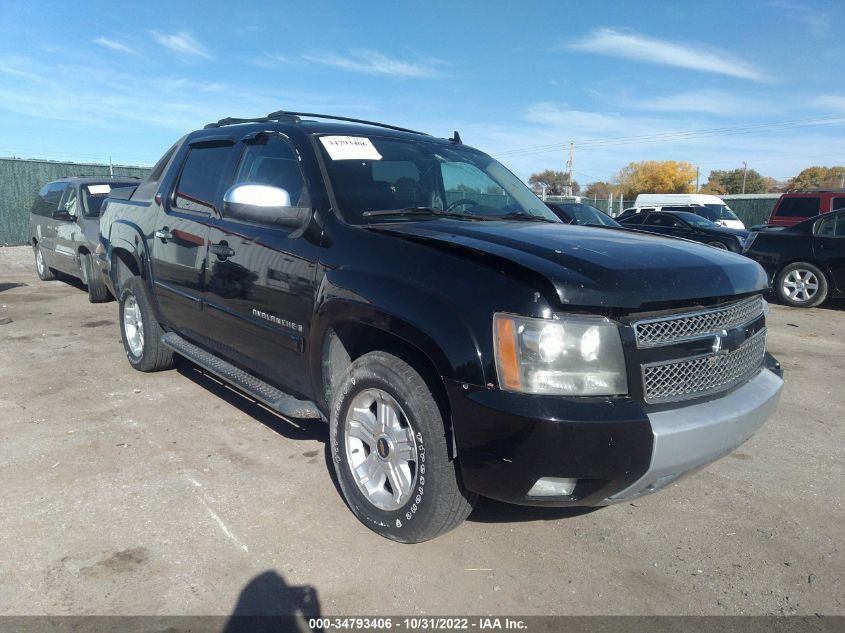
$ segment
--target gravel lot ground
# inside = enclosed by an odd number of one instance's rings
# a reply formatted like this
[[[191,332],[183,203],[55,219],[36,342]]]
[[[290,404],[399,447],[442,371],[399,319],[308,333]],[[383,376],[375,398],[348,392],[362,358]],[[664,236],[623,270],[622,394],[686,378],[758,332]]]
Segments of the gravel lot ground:
[[[184,363],[175,371],[144,375],[130,368],[120,343],[115,302],[92,306],[81,286],[62,281],[39,282],[28,247],[0,249],[0,614],[230,614],[239,600],[241,612],[285,613],[296,607],[324,614],[805,614],[845,614],[845,557],[843,553],[845,410],[845,303],[802,311],[773,305],[770,317],[770,349],[786,369],[787,385],[777,414],[739,451],[668,489],[635,502],[585,513],[514,507],[483,500],[465,525],[438,540],[415,546],[394,544],[368,531],[349,513],[326,470],[326,426],[298,427],[268,413]]]

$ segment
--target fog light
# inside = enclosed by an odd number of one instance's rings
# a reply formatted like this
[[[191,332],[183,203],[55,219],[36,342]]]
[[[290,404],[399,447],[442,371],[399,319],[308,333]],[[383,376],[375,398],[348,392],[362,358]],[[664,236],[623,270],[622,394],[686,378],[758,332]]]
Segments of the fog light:
[[[578,479],[570,478],[565,478],[545,477],[537,480],[537,481],[528,493],[528,496],[540,497],[569,496],[573,493]]]

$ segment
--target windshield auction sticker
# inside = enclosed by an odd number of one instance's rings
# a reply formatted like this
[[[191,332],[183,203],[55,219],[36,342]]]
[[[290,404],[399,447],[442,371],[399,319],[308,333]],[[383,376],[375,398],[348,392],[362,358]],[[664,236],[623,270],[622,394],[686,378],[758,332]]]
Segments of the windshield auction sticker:
[[[343,136],[324,136],[319,138],[332,160],[381,160],[382,157],[369,139],[365,137]]]

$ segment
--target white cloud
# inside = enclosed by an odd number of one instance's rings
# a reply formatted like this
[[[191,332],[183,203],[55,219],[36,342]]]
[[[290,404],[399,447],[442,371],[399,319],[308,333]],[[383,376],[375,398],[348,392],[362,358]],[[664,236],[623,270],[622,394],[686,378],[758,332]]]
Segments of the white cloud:
[[[172,34],[168,34],[152,31],[151,34],[159,44],[175,52],[183,57],[190,57],[212,59],[212,55],[190,32],[184,31]]]
[[[683,43],[657,39],[633,33],[623,32],[607,28],[601,28],[595,30],[585,38],[570,44],[572,49],[615,57],[684,68],[761,82],[768,81],[762,71],[751,64],[726,53],[712,49],[697,43]]]
[[[353,72],[377,75],[384,75],[413,78],[430,78],[440,76],[438,67],[444,65],[443,61],[432,59],[422,60],[416,63],[391,58],[377,51],[359,49],[348,51],[346,55],[332,53],[310,54],[305,54],[300,57],[306,61]]]
[[[767,103],[749,98],[739,97],[730,92],[711,89],[701,89],[670,95],[651,95],[628,99],[625,103],[628,107],[647,111],[664,112],[698,112],[722,116],[741,115],[751,112],[758,114],[771,109]]]
[[[92,41],[99,45],[110,49],[119,52],[132,55],[137,55],[137,52],[133,49],[119,42],[103,37],[99,37]]]
[[[817,107],[827,109],[834,113],[845,113],[845,96],[841,95],[821,95],[811,100],[811,104]]]

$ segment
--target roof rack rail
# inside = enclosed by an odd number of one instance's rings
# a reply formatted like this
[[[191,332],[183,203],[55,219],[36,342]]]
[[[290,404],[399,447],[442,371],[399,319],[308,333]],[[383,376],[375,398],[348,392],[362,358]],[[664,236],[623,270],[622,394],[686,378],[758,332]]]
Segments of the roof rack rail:
[[[225,126],[246,123],[257,123],[278,122],[282,121],[296,123],[301,122],[297,116],[281,116],[285,113],[278,113],[279,117],[271,115],[266,117],[244,118],[227,117],[206,125],[205,124],[204,129],[216,128]]]
[[[248,118],[239,118],[229,117],[221,119],[216,122],[210,123],[204,126],[204,129],[215,128],[231,125],[246,123],[284,122],[301,123],[301,117],[308,117],[348,122],[374,126],[409,133],[430,136],[426,133],[402,127],[367,120],[331,115],[314,113],[290,112],[280,110],[271,113],[264,117]],[[458,135],[457,142],[461,142]]]
[[[283,111],[281,110],[269,114],[266,118],[275,120],[278,117],[309,117],[355,123],[380,127],[397,131],[405,132],[427,136],[431,136],[426,133],[415,130],[368,120],[331,115],[314,113],[294,112]]]

